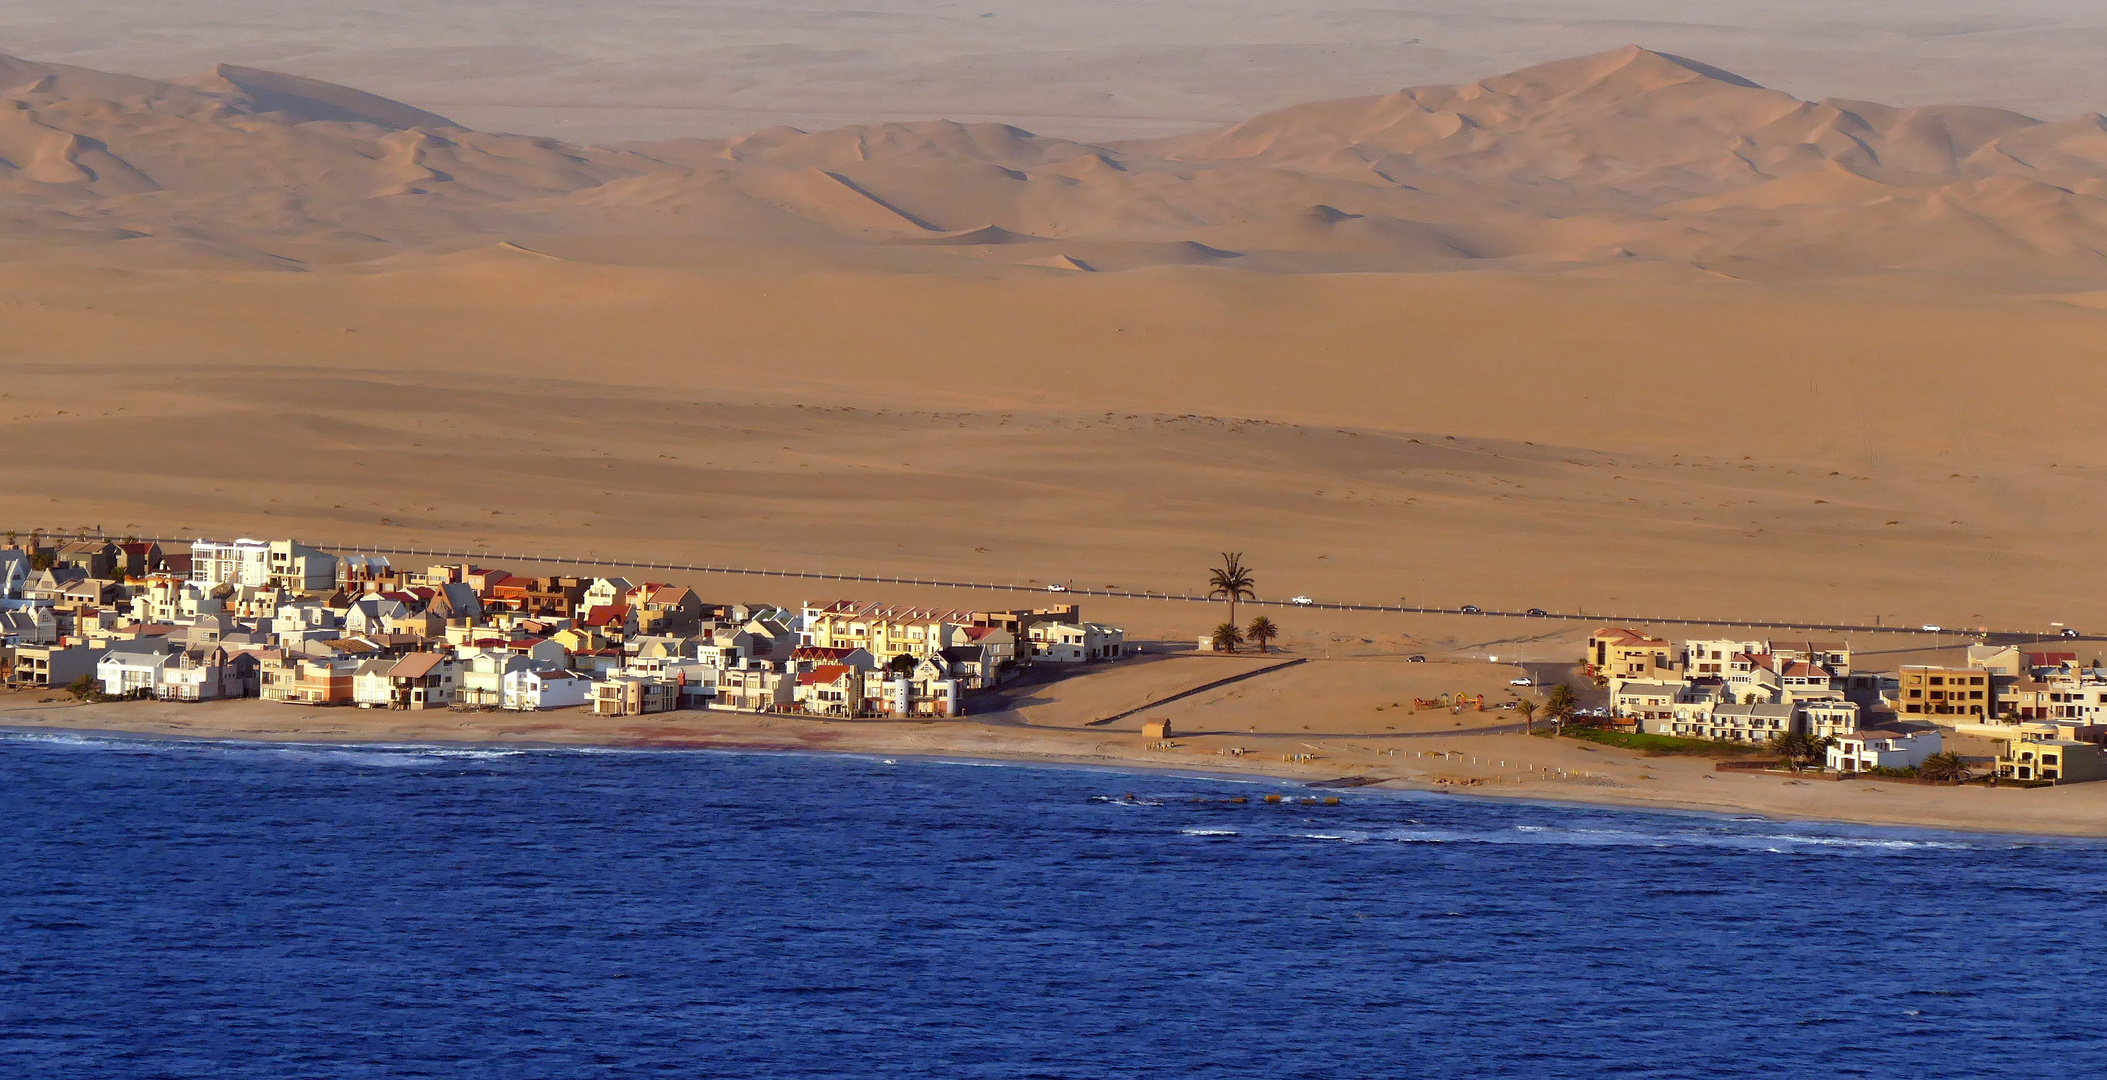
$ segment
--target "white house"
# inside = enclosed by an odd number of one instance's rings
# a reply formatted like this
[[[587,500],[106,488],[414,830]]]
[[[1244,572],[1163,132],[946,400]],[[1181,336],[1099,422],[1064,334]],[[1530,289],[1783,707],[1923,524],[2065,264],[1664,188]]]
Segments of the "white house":
[[[342,617],[338,612],[319,602],[308,601],[280,606],[269,625],[269,632],[285,647],[298,649],[309,641],[333,640],[342,636]]]
[[[21,599],[32,573],[28,560],[27,552],[17,548],[0,549],[0,599]]]
[[[579,605],[580,614],[588,613],[595,608],[625,604],[627,595],[634,587],[627,579],[619,577],[596,578],[585,591]]]
[[[192,701],[213,700],[244,696],[244,687],[240,671],[225,648],[216,646],[208,650],[196,650],[175,654],[173,662],[163,667],[160,673],[161,683],[155,695],[165,700]]]
[[[0,642],[16,645],[35,645],[56,644],[59,638],[57,619],[50,606],[22,606],[14,610],[0,611]]]
[[[527,657],[499,651],[460,653],[457,700],[465,705],[500,706],[503,700],[505,675],[535,668],[535,663]]]
[[[1828,750],[1827,765],[1830,770],[1848,773],[1878,768],[1904,769],[1918,766],[1926,759],[1941,752],[1943,738],[1936,727],[1922,730],[1878,729],[1851,732],[1839,735]]]
[[[1692,677],[1724,677],[1732,659],[1738,655],[1753,655],[1768,652],[1768,643],[1752,641],[1693,639],[1685,642],[1686,671]]]
[[[1860,725],[1862,709],[1858,703],[1837,699],[1818,699],[1794,702],[1794,707],[1801,717],[1804,729],[1812,738],[1836,737],[1857,731]]]
[[[291,540],[265,541],[244,538],[229,542],[202,540],[193,542],[191,580],[198,583],[258,586],[273,584],[297,592],[330,590],[337,582],[337,557]]]
[[[521,668],[504,672],[500,707],[510,710],[531,711],[583,706],[592,700],[594,681],[569,670],[540,670]]]
[[[1119,628],[1093,622],[1071,623],[1041,622],[1030,625],[1028,636],[1032,646],[1031,660],[1061,663],[1076,663],[1119,658],[1125,651],[1123,631]]]
[[[135,694],[158,697],[164,681],[163,672],[176,661],[176,655],[167,642],[159,637],[115,642],[96,663],[96,676],[106,694],[117,696]]]
[[[387,708],[392,698],[392,685],[387,673],[396,662],[391,658],[365,660],[358,665],[354,672],[352,680],[353,701],[359,708]]]

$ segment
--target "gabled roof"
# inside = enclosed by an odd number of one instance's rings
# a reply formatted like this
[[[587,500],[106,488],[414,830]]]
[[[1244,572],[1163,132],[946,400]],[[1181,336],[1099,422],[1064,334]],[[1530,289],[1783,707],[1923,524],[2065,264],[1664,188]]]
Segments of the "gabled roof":
[[[852,673],[854,669],[844,665],[821,665],[799,675],[800,685],[817,685],[834,683]]]
[[[1613,627],[1605,626],[1595,631],[1592,637],[1607,639],[1616,644],[1645,645],[1668,645],[1667,640],[1657,638],[1626,627]]]
[[[427,675],[445,659],[444,655],[434,652],[418,652],[402,657],[388,671],[389,677],[419,678]]]
[[[959,609],[944,609],[860,602],[849,600],[839,600],[819,610],[821,614],[840,615],[857,618],[913,622],[947,622],[969,624],[973,622],[972,613]]]

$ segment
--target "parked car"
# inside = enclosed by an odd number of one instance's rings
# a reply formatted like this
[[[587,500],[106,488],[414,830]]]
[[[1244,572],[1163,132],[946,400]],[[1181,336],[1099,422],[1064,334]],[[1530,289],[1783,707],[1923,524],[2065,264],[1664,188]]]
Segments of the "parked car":
[[[1533,679],[1526,677],[1519,677],[1510,680],[1510,686],[1531,687],[1535,685]]]
[[[1297,605],[1307,606],[1313,604],[1314,600],[1310,597],[1305,595],[1299,595],[1292,598],[1290,602]]]
[[[1427,662],[1427,657],[1422,654],[1415,654],[1408,657],[1408,662],[1415,663],[1423,663]]]
[[[1465,605],[1459,610],[1465,614],[1482,614],[1482,609],[1474,605]]]
[[[2081,637],[2080,631],[2075,628],[2065,627],[2060,632],[2061,637],[2068,639],[2073,639]]]
[[[1547,612],[1540,608],[1531,608],[1525,613],[1531,617],[1547,617]]]

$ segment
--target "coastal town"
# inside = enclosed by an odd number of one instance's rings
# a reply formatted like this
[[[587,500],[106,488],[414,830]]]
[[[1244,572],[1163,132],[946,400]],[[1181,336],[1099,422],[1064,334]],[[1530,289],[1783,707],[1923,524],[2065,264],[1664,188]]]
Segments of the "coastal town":
[[[0,546],[0,671],[8,688],[70,693],[75,700],[201,702],[249,698],[301,706],[536,713],[572,709],[603,718],[698,710],[842,720],[952,719],[1009,708],[999,691],[1028,674],[1037,683],[1140,655],[1121,627],[1085,620],[1077,603],[983,610],[841,599],[792,605],[708,601],[687,585],[622,577],[538,576],[460,562],[401,568],[382,555],[327,551],[292,540],[198,540],[177,551],[149,540],[28,535]],[[1867,670],[1843,640],[1664,639],[1631,627],[1605,626],[1590,633],[1567,685],[1532,677],[1514,680],[1528,689],[1500,706],[1557,721],[1560,730],[1616,732],[1662,747],[1837,777],[1900,777],[2058,785],[2107,778],[2107,670],[2055,644],[1969,644],[1955,662]],[[1199,653],[1235,652],[1244,637],[1233,620],[1198,642]],[[1216,593],[1250,596],[1247,571],[1227,552]],[[1418,701],[1421,709],[1486,708],[1484,694]],[[1259,648],[1276,629],[1262,617]]]
[[[1687,640],[1679,644],[1626,627],[1603,627],[1586,642],[1585,671],[1608,691],[1607,717],[1633,733],[1806,755],[1833,774],[1916,774],[1956,780],[1975,773],[2020,783],[2066,783],[2107,778],[2107,668],[2081,664],[2077,653],[2050,645],[1972,643],[1959,665],[1905,664],[1890,672],[1857,668],[1849,644],[1838,641]],[[1963,737],[1984,740],[2000,748],[1994,759],[1975,763],[1950,747]]]
[[[946,718],[966,715],[975,699],[1036,667],[1046,670],[1122,659],[1131,651],[1120,628],[1084,620],[1077,605],[979,611],[841,600],[798,606],[709,603],[687,586],[617,577],[533,576],[464,564],[398,568],[381,556],[331,553],[290,540],[197,541],[178,553],[150,541],[87,538],[47,542],[35,534],[0,547],[0,659],[9,687],[69,690],[85,698],[196,702],[243,698],[302,705],[391,709],[587,710],[600,716],[635,716],[689,708],[841,718]]]

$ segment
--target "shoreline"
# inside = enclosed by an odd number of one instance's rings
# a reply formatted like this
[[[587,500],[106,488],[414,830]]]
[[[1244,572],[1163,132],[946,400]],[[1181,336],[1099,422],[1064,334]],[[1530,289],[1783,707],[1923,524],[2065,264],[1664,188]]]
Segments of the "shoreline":
[[[517,721],[573,714],[465,714],[500,721],[499,725],[463,723],[454,732],[432,725],[333,725],[321,730],[285,724],[199,725],[149,714],[121,718],[108,714],[137,702],[47,706],[42,717],[9,707],[0,712],[0,735],[60,733],[82,737],[264,746],[440,749],[454,747],[531,751],[706,751],[892,758],[970,765],[1014,765],[1133,774],[1175,774],[1210,780],[1279,784],[1336,792],[1359,789],[1450,795],[1569,808],[1619,808],[1637,811],[1752,817],[1783,824],[1797,822],[2058,839],[2107,839],[2107,814],[2083,817],[1998,814],[1971,821],[1927,810],[1957,794],[1999,794],[2004,789],[1902,788],[1904,803],[1913,791],[1946,798],[1918,800],[1917,814],[1855,807],[1828,798],[1820,804],[1780,805],[1780,780],[1739,777],[1766,786],[1728,785],[1709,770],[1681,783],[1663,783],[1656,790],[1617,783],[1474,783],[1411,768],[1345,768],[1343,763],[1246,762],[1237,756],[1168,761],[1145,749],[1109,746],[1122,740],[1092,737],[1086,752],[1069,731],[952,721],[939,724],[851,722],[712,712],[654,714],[691,721],[676,733],[657,723],[589,731],[578,724],[535,724],[539,735],[486,730],[493,726],[517,730]],[[1824,796],[1843,795],[1857,782],[1797,781]],[[1688,771],[1693,762],[1653,759],[1643,766],[1655,772]],[[2065,810],[2107,805],[2107,783],[2101,793]],[[1722,785],[1718,795],[1689,789],[1707,777]],[[284,721],[313,720],[316,715],[295,705]],[[2071,786],[2010,794],[2089,793]],[[375,720],[401,720],[416,713],[366,713]],[[1341,788],[1323,782],[1347,777],[1370,781]],[[1898,791],[1891,782],[1874,791]]]

